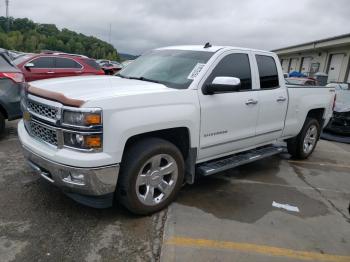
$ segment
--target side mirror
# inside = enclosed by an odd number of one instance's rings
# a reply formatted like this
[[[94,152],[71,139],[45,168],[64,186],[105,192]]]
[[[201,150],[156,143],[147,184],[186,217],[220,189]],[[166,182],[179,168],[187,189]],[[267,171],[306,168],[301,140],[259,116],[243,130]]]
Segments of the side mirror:
[[[30,63],[25,64],[24,67],[28,70],[33,67],[34,67],[34,64],[29,62]]]
[[[203,89],[203,94],[207,95],[211,95],[217,93],[234,92],[239,91],[241,86],[241,82],[239,78],[233,77],[215,77],[211,84],[207,84]]]

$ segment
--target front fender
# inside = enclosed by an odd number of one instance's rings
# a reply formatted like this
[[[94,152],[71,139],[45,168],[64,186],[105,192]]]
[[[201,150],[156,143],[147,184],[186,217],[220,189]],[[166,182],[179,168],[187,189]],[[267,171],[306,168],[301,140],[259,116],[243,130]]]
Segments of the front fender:
[[[105,130],[105,141],[108,143],[104,146],[106,151],[110,151],[115,153],[116,161],[117,163],[121,161],[123,152],[128,139],[134,136],[149,132],[172,128],[183,127],[187,128],[189,130],[191,147],[197,147],[197,143],[196,134],[199,135],[199,125],[192,119],[199,119],[199,114],[193,105],[185,105],[182,104],[178,105],[169,105],[149,107],[140,109],[138,108],[120,111],[113,113],[108,121],[110,123]]]

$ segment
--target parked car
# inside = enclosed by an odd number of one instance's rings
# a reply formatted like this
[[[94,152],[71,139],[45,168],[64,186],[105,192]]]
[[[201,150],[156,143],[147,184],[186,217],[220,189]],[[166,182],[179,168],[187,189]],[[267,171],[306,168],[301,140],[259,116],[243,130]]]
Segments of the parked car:
[[[13,63],[8,54],[6,50],[0,48],[0,135],[2,135],[4,131],[5,127],[5,120],[14,120],[21,117],[20,102],[20,93],[23,87],[24,83],[24,78],[22,73]]]
[[[204,46],[185,46],[156,49],[140,57],[115,76],[74,78],[31,82],[23,100],[24,120],[18,124],[18,134],[24,149],[24,155],[36,172],[51,183],[62,188],[64,192],[77,201],[95,207],[110,207],[115,197],[132,212],[139,214],[148,214],[160,210],[174,200],[184,182],[192,184],[197,176],[206,176],[279,153],[285,149],[275,142],[287,141],[288,151],[295,159],[307,159],[314,151],[322,129],[330,120],[335,93],[333,88],[311,88],[304,86],[286,86],[277,55],[270,52],[228,47],[212,47],[208,43]]]
[[[335,88],[336,92],[336,101],[332,118],[326,128],[327,131],[340,135],[344,135],[349,136],[350,134],[350,92],[349,83],[331,83],[326,86]]]
[[[96,62],[100,65],[101,65],[105,63],[109,63],[111,61],[104,59],[97,59]]]
[[[301,85],[312,86],[316,86],[318,85],[317,80],[316,80],[313,78],[306,78],[300,77],[302,78],[296,77],[288,77],[290,78],[285,78],[286,84],[293,85]]]
[[[98,64],[94,60],[87,57],[73,54],[60,53],[52,52],[44,52],[39,54],[29,54],[21,56],[14,60],[14,63],[20,68],[24,75],[27,82],[32,81],[50,78],[63,77],[70,76],[93,75],[102,75],[105,73]]]
[[[113,75],[122,69],[123,65],[115,61],[109,61],[107,62],[99,64],[104,71],[106,75]]]

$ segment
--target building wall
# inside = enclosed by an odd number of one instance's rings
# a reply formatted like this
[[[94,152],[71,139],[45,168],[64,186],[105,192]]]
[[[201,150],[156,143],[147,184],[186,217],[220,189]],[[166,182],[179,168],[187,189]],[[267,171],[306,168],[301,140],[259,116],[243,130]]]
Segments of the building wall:
[[[345,47],[333,47],[325,49],[300,51],[297,53],[292,53],[284,54],[280,52],[277,52],[282,64],[286,65],[286,62],[283,62],[284,60],[291,61],[291,59],[297,59],[297,68],[300,73],[301,68],[302,58],[305,57],[311,57],[311,63],[319,63],[320,65],[318,72],[329,73],[329,67],[332,55],[335,54],[344,54],[344,56],[341,67],[340,72],[339,79],[338,81],[342,82],[346,82],[350,81],[349,67],[350,67],[349,59],[350,57],[350,45]],[[288,68],[284,68],[284,72],[287,73]]]

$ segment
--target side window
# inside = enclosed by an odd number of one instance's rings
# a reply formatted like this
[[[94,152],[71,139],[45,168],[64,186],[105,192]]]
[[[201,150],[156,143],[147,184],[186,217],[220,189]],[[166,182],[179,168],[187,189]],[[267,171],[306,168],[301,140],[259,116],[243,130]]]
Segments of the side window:
[[[263,89],[271,89],[279,87],[279,81],[277,69],[276,64],[274,58],[270,56],[260,55],[256,55],[256,59],[257,61],[260,79],[260,88]]]
[[[233,54],[230,54],[225,57],[219,62],[210,75],[205,83],[211,83],[215,77],[219,76],[236,77],[241,80],[241,90],[247,90],[252,89],[251,72],[248,54],[242,54],[237,53]]]
[[[57,57],[58,58],[55,58],[56,63],[55,66],[57,68],[81,68],[81,65],[72,59],[65,58],[61,58]]]
[[[52,57],[40,57],[38,58],[33,60],[30,62],[34,64],[34,68],[54,68],[54,58]]]

